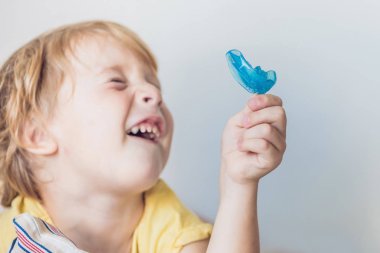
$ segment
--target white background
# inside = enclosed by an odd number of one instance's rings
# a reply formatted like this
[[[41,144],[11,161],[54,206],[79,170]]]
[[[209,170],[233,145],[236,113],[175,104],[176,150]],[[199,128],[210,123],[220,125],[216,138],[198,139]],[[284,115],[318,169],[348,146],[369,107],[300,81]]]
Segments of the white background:
[[[277,72],[278,82],[271,92],[283,98],[288,117],[288,148],[281,167],[260,181],[259,212],[262,248],[266,253],[380,252],[380,180],[379,163],[380,139],[379,85],[380,31],[380,2],[375,0],[347,1],[318,0],[258,1],[199,1],[149,0],[85,1],[42,1],[0,0],[0,57],[1,63],[16,49],[40,33],[63,24],[92,19],[106,19],[119,22],[135,30],[151,47],[158,59],[165,98],[174,116],[176,126],[171,156],[164,177],[186,204],[203,217],[212,221],[216,214],[218,203],[218,183],[220,136],[226,120],[244,106],[250,95],[236,84],[228,71],[224,55],[227,50],[234,48],[240,49],[252,63]]]

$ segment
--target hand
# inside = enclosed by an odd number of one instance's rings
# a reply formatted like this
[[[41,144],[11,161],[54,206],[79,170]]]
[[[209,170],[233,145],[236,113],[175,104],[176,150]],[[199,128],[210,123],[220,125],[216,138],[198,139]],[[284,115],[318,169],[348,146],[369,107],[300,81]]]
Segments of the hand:
[[[229,120],[223,132],[222,145],[222,175],[227,177],[228,181],[232,181],[239,184],[256,183],[264,176],[276,168],[280,163],[286,148],[286,115],[280,98],[273,95],[254,95],[249,100],[244,109]]]

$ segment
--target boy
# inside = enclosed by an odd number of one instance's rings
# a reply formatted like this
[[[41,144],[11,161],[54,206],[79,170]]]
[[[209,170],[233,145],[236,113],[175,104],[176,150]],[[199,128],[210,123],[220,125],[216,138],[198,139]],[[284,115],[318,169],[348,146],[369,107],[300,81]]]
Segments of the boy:
[[[221,194],[220,205],[212,233],[210,225],[203,222],[183,206],[170,189],[159,177],[168,159],[173,131],[173,122],[170,112],[162,100],[156,62],[145,44],[133,33],[123,26],[110,22],[94,21],[65,26],[40,36],[17,51],[0,69],[0,95],[1,115],[0,138],[0,163],[3,185],[2,205],[10,208],[0,215],[0,253],[5,252],[16,236],[12,224],[12,219],[25,211],[55,226],[80,249],[91,252],[259,252],[259,244],[256,205],[258,183],[260,178],[278,166],[281,161],[285,148],[286,119],[280,98],[272,95],[253,96],[243,110],[230,119],[225,128],[222,141],[221,184]]]

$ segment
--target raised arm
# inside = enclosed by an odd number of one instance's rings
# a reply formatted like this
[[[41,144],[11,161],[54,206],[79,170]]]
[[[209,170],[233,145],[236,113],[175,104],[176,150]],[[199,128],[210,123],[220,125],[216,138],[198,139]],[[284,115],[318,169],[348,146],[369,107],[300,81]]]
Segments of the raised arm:
[[[245,108],[230,119],[227,124],[223,134],[222,145],[222,154],[220,183],[221,199],[212,235],[208,246],[207,253],[232,253],[236,252],[243,253],[260,253],[259,233],[257,215],[257,196],[259,180],[278,166],[282,159],[286,146],[286,116],[280,98],[272,95],[254,95],[248,102]]]

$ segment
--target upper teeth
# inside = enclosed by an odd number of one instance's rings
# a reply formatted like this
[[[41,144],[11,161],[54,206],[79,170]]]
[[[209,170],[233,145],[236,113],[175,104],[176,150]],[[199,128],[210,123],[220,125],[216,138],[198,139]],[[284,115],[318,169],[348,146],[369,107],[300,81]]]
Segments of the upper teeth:
[[[137,126],[132,127],[128,132],[129,133],[137,134],[139,131],[143,133],[147,132],[148,133],[152,133],[151,136],[154,137],[158,138],[160,135],[158,128],[156,125],[146,124],[148,123],[144,123]]]

